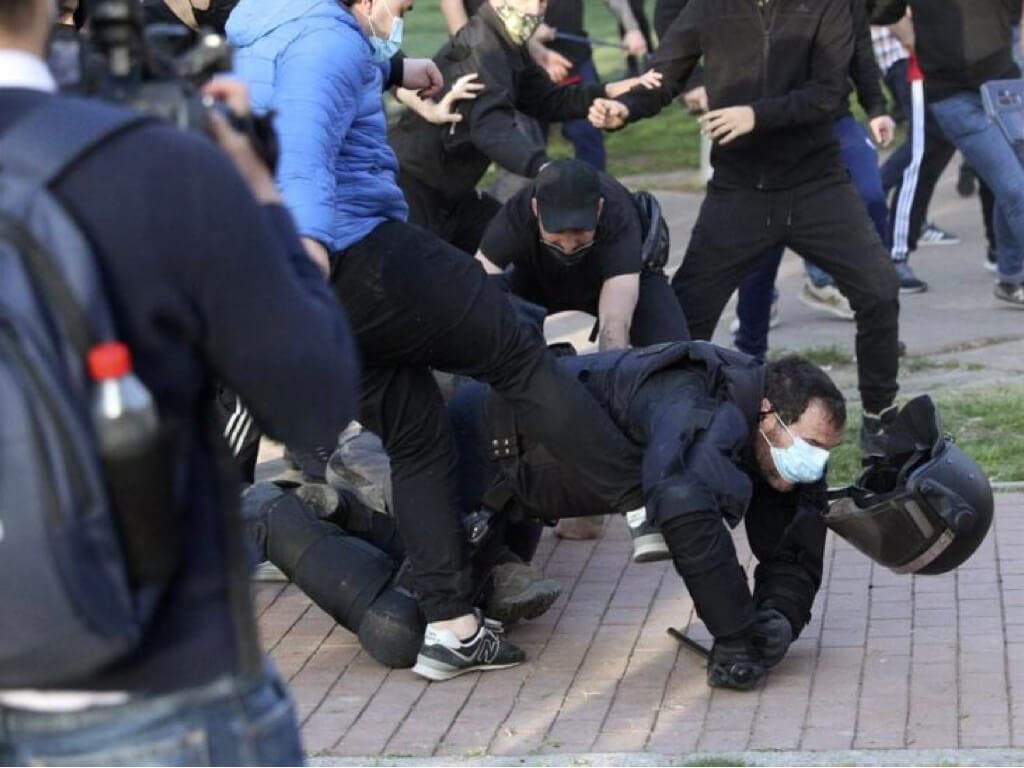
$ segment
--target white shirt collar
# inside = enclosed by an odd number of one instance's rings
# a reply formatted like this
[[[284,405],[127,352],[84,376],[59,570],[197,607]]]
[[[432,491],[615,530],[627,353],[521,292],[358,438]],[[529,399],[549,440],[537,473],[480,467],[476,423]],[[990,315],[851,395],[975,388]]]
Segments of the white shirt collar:
[[[57,91],[56,83],[44,61],[38,57],[28,52],[14,49],[0,49],[0,88],[22,88],[52,93]]]

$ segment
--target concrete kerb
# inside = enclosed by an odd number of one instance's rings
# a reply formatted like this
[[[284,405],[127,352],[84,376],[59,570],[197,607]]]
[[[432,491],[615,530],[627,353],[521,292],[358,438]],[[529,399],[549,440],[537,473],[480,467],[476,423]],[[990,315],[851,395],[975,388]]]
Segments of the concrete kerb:
[[[622,766],[639,768],[650,766],[956,766],[1024,766],[1024,749],[974,749],[805,751],[748,751],[713,753],[693,753],[671,754],[641,752],[619,753],[542,754],[517,757],[453,757],[423,758],[387,757],[353,758],[309,757],[307,763],[312,766],[540,766]]]

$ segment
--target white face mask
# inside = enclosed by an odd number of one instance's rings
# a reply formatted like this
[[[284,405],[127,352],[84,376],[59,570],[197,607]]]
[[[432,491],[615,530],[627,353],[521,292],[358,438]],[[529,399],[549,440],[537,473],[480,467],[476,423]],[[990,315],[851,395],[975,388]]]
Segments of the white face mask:
[[[375,63],[382,63],[389,60],[399,52],[403,41],[404,27],[403,19],[391,13],[390,7],[385,6],[392,17],[391,31],[387,38],[382,38],[375,33],[373,21],[368,15],[367,20],[371,30],[369,41],[373,52],[372,56]],[[386,3],[388,0],[380,0]]]
[[[779,416],[775,414],[779,423],[792,439],[792,445],[786,448],[772,446],[763,430],[759,430],[769,446],[773,462],[780,476],[786,481],[793,484],[801,484],[815,482],[823,476],[829,457],[829,451],[810,444],[800,437],[793,434]]]

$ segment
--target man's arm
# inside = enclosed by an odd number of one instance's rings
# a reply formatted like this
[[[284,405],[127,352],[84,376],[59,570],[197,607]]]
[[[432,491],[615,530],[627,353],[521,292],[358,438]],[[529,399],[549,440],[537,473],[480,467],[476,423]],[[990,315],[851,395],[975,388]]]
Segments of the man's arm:
[[[908,0],[867,0],[867,8],[871,23],[877,25],[894,25],[900,22],[907,14]],[[894,29],[894,34],[898,35]]]
[[[658,47],[649,68],[662,74],[662,86],[656,89],[636,88],[618,99],[628,110],[628,120],[632,121],[653,116],[670,103],[684,88],[702,55],[698,28],[701,0],[687,0],[681,11],[670,26]]]
[[[825,481],[802,487],[792,493],[780,493],[763,484],[757,487],[745,518],[748,539],[759,562],[755,572],[754,598],[758,609],[775,609],[787,618],[795,638],[809,621],[815,596],[821,585],[826,529],[821,516],[827,504]]]
[[[829,120],[842,105],[847,95],[847,85],[854,42],[849,0],[830,0],[825,8],[814,42],[810,65],[810,75],[806,84],[784,95],[760,100],[750,105],[754,112],[754,131],[773,130],[786,127]]]
[[[585,118],[593,100],[605,96],[605,89],[602,85],[581,84],[560,86],[553,82],[539,65],[533,64],[521,72],[516,107],[524,113],[544,122],[561,122]]]
[[[864,0],[853,0],[852,9],[854,28],[854,53],[850,68],[850,76],[854,83],[859,103],[870,119],[887,114],[887,104],[880,84],[881,76],[874,56],[871,32]]]
[[[599,351],[628,348],[629,344],[631,323],[639,295],[639,274],[624,274],[605,279],[600,293],[598,306],[599,334]]]

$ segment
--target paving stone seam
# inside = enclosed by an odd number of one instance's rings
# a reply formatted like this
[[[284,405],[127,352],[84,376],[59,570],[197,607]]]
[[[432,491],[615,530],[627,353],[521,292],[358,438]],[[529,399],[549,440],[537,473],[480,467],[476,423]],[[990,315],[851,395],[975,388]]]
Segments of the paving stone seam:
[[[954,570],[954,593],[956,597],[956,616],[955,655],[954,659],[957,703],[957,732],[956,747],[960,748],[962,741],[962,726],[963,720],[961,716],[963,703],[963,693],[961,683],[962,668],[961,659],[961,613],[959,609],[961,600],[960,591],[961,587],[959,572]]]
[[[826,551],[827,557],[823,559],[828,572],[823,577],[819,592],[822,596],[821,613],[822,622],[819,630],[815,647],[815,662],[809,674],[809,688],[798,743],[798,749],[802,748],[807,734],[810,711],[815,689],[815,684],[822,647],[822,640],[824,632],[824,619],[827,612],[834,567],[835,552],[834,537],[828,536],[826,540]]]
[[[993,520],[992,530],[993,542],[993,557],[995,562],[997,582],[996,587],[998,593],[1000,620],[1002,630],[1003,648],[1003,671],[1006,684],[1007,722],[1007,747],[1014,747],[1014,691],[1010,676],[1009,641],[1007,634],[1005,598],[1003,587],[1003,571],[1001,550],[999,544],[1000,540],[998,524]]]
[[[266,589],[268,591],[276,589],[276,593],[270,600],[256,615],[257,619],[262,618],[271,607],[276,603],[278,599],[283,593],[290,582],[286,582],[279,585],[261,587],[262,589]]]
[[[506,722],[508,722],[508,717],[514,709],[522,690],[535,673],[535,669],[533,667],[520,684],[514,699],[512,708],[510,708],[509,713],[498,725],[488,744],[486,751],[489,753],[493,747],[496,740],[500,734]],[[584,563],[578,570],[575,576],[567,602],[571,601],[572,594],[578,587],[583,573],[585,573],[598,548],[597,543],[591,547],[591,550]],[[579,673],[579,669],[583,666],[587,653],[592,645],[597,633],[596,629],[592,636],[591,636],[587,651],[583,655],[574,673],[573,678],[562,697],[559,712],[565,701],[565,696],[575,682]],[[549,560],[554,557],[555,551],[567,543],[567,540],[559,540],[558,544],[553,548]],[[542,647],[538,657],[542,655],[554,634],[553,631]],[[548,727],[545,731],[544,738],[547,738],[551,727],[550,723]],[[565,610],[564,605],[559,615],[559,621],[561,620]],[[625,567],[619,575],[619,582],[625,569]],[[617,581],[616,586],[620,583]]]
[[[349,727],[345,729],[331,745],[327,751],[332,751],[337,749],[340,744],[352,729],[359,721],[363,716],[389,677],[389,674],[383,675],[371,694],[366,697],[366,700],[360,708],[358,713],[351,721]],[[353,660],[360,658],[364,653],[361,649],[355,656]],[[342,681],[343,674],[337,680],[331,690]]]
[[[272,652],[280,645],[302,619],[311,609],[313,605],[310,600],[289,626],[281,634],[273,644],[268,647],[267,651]],[[282,590],[282,595],[284,591]]]

